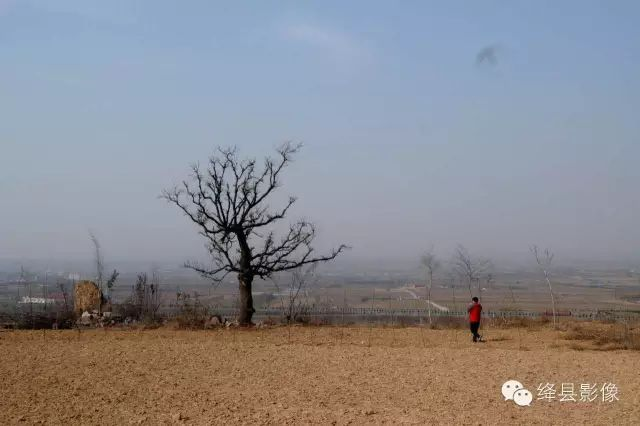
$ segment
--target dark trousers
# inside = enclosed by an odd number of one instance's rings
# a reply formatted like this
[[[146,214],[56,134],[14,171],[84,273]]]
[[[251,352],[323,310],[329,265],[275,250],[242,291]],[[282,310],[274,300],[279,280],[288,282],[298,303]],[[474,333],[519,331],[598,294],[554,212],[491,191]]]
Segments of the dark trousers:
[[[475,342],[479,340],[480,340],[481,336],[478,333],[480,322],[470,322],[470,328],[471,332],[473,335],[473,341]]]

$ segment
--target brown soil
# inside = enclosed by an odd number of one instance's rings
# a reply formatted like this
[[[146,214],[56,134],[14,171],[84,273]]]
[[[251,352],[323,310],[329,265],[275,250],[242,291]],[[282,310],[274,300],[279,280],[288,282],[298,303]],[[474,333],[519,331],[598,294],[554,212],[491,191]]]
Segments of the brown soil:
[[[473,344],[465,330],[429,330],[417,328],[378,328],[284,327],[258,330],[175,331],[166,329],[143,331],[0,331],[0,424],[253,424],[398,424],[608,424],[640,424],[640,353],[636,351],[597,351],[584,347],[574,350],[576,342],[562,340],[563,333],[540,329],[486,330],[488,343]],[[518,379],[536,395],[538,383],[572,384],[613,382],[620,388],[619,401],[582,403],[533,401],[531,407],[519,407],[501,397],[501,384],[508,379]]]

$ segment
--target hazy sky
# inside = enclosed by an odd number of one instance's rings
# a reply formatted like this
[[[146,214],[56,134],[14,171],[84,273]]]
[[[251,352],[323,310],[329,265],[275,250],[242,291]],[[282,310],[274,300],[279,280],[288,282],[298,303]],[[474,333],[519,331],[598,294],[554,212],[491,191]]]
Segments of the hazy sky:
[[[86,230],[93,229],[110,259],[184,259],[203,254],[202,242],[178,211],[156,197],[187,174],[189,163],[206,158],[216,145],[237,145],[245,155],[262,156],[284,140],[302,141],[306,146],[286,175],[282,195],[299,195],[295,216],[304,215],[318,223],[321,247],[344,242],[353,246],[350,257],[411,257],[432,244],[446,256],[457,242],[490,256],[526,256],[530,243],[549,246],[561,256],[640,259],[640,80],[640,1],[490,1],[432,2],[350,1],[284,2],[0,0],[0,257],[44,258],[87,257],[92,253]]]

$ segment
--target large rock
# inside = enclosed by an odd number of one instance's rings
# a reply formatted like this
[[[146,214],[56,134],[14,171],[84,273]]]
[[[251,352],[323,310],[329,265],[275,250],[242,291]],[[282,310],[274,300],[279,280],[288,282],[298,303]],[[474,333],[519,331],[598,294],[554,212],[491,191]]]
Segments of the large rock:
[[[92,323],[93,319],[93,315],[88,312],[89,311],[84,311],[80,317],[80,318],[78,321],[79,324],[84,325],[89,325]]]
[[[74,312],[79,315],[86,311],[91,312],[101,310],[102,295],[99,289],[95,283],[91,281],[81,281],[76,284],[74,291]]]
[[[208,329],[215,328],[222,326],[222,322],[219,316],[212,316],[210,319],[205,322],[204,327]]]

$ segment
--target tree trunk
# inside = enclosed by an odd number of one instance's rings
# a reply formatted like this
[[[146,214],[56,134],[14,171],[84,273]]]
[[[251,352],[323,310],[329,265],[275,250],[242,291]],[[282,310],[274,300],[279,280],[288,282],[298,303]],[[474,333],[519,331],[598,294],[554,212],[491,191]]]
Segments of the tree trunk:
[[[250,274],[242,273],[238,273],[240,301],[238,322],[242,326],[246,326],[251,325],[252,316],[255,311],[253,307],[252,288],[252,282],[253,278]]]
[[[254,276],[251,267],[252,251],[247,241],[246,236],[242,230],[238,230],[236,234],[240,248],[241,255],[240,264],[241,271],[238,275],[239,285],[240,304],[239,309],[239,316],[238,321],[240,326],[248,326],[252,324],[251,320],[254,312],[252,293],[252,283]]]
[[[431,304],[431,294],[433,278],[433,274],[430,269],[429,274],[429,282],[428,284],[429,286],[427,294],[428,312],[428,321],[430,326],[432,325]]]
[[[556,307],[554,294],[552,288],[552,287],[548,274],[546,270],[543,270],[545,277],[546,282],[547,282],[550,293],[552,304],[553,321],[554,327],[555,329],[557,326],[556,311]]]

